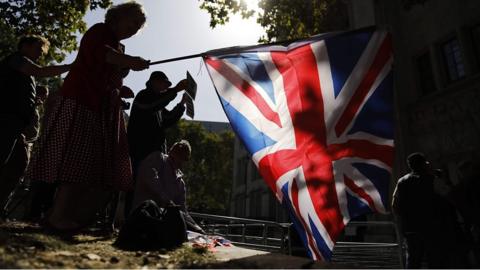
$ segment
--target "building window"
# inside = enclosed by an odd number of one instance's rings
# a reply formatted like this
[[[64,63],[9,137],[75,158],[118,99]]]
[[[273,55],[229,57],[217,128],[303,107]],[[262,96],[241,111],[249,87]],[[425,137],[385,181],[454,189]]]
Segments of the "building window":
[[[432,65],[430,59],[430,53],[426,53],[417,58],[416,62],[418,75],[419,79],[420,89],[421,87],[422,94],[428,94],[434,92],[436,89],[433,73],[432,69]]]
[[[472,28],[472,32],[473,44],[477,60],[478,65],[480,66],[480,25],[478,25]]]
[[[450,81],[455,81],[465,77],[465,67],[460,48],[460,43],[459,45],[458,39],[454,38],[442,44],[442,51],[445,61],[447,69],[447,73]]]

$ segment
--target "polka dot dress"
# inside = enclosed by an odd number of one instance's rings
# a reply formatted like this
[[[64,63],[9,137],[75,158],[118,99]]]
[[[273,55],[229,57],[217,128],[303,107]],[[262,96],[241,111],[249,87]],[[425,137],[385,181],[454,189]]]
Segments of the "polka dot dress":
[[[67,97],[57,96],[52,102],[49,112],[45,119],[41,136],[38,141],[39,145],[37,150],[34,154],[27,172],[27,178],[34,180],[39,180],[51,183],[58,182],[97,184],[116,190],[130,190],[132,186],[132,175],[123,115],[118,103],[118,96],[109,98],[101,112],[95,112]]]

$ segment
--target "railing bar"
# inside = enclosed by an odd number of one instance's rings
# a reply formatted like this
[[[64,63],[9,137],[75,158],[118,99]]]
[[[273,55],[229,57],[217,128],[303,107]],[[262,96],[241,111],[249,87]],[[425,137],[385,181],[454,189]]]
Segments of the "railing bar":
[[[195,218],[204,219],[206,223],[216,222],[216,224],[207,224],[207,231],[235,239],[229,239],[234,244],[267,250],[280,250],[284,252],[287,248],[290,255],[292,251],[290,233],[291,223],[279,223],[270,221],[242,218],[212,215],[197,213],[190,213]],[[352,261],[367,264],[371,267],[375,265],[385,266],[392,265],[398,266],[398,262],[395,259],[395,253],[401,257],[400,246],[397,239],[397,243],[384,243],[344,242],[339,242],[336,244],[332,260],[334,261],[338,258],[342,261]],[[354,221],[347,225],[353,227],[392,226],[398,235],[395,223],[387,221],[371,221],[363,222]],[[378,261],[379,260],[396,262],[394,263],[386,264]],[[241,234],[229,234],[234,230],[239,231]],[[269,237],[269,235],[274,236],[278,234],[282,238]],[[257,230],[262,234],[257,236]],[[221,233],[224,229],[226,234]],[[243,242],[234,241],[238,239]],[[255,235],[247,235],[247,233],[253,234]],[[255,243],[246,243],[247,241]],[[281,244],[277,245],[278,241]]]
[[[189,212],[192,217],[205,218],[220,220],[229,221],[235,221],[253,223],[261,223],[274,225],[284,227],[290,226],[292,224],[290,223],[279,223],[271,221],[262,220],[250,219],[234,217],[233,217],[214,215],[203,214],[194,212]]]

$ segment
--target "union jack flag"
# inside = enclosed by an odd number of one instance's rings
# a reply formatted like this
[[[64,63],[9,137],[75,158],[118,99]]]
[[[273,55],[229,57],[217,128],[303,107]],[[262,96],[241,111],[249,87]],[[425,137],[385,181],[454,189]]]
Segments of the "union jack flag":
[[[251,155],[261,175],[276,196],[288,209],[292,220],[311,258],[315,260],[330,260],[335,242],[348,222],[354,217],[373,212],[385,213],[388,200],[388,187],[393,159],[393,83],[392,66],[393,58],[391,37],[387,32],[373,28],[367,28],[349,32],[329,33],[290,44],[286,46],[272,45],[233,48],[207,52],[204,60],[226,114],[235,132]]]

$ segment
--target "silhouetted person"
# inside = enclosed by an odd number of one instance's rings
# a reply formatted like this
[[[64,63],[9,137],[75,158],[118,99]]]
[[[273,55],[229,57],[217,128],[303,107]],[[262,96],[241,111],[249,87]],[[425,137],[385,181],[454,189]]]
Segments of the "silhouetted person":
[[[438,224],[439,216],[439,196],[435,194],[433,185],[435,176],[432,172],[430,165],[422,153],[413,153],[407,157],[407,162],[411,172],[399,179],[393,195],[392,209],[398,222],[399,229],[406,243],[407,250],[406,259],[406,268],[420,268],[423,260],[425,257],[429,268],[441,268],[446,267],[445,262],[443,257],[444,253],[438,243],[437,239],[451,234],[451,232],[443,232],[445,235],[438,234],[441,230],[442,224]]]
[[[12,189],[22,181],[29,162],[34,142],[38,139],[40,128],[40,111],[44,103],[48,96],[48,88],[44,86],[38,86],[36,89],[35,106],[35,110],[29,125],[25,128],[16,142],[9,159],[0,174],[1,181],[11,187],[1,192],[7,192]]]
[[[18,139],[23,139],[22,134],[34,118],[35,110],[36,84],[35,77],[47,77],[59,75],[69,70],[71,65],[62,65],[41,67],[36,63],[41,56],[47,53],[49,46],[48,40],[40,36],[33,35],[20,38],[18,45],[18,51],[1,60],[0,65],[0,92],[2,96],[2,103],[0,107],[0,125],[2,130],[0,133],[0,172],[8,160]],[[0,180],[0,205],[3,205],[7,197],[15,186]]]
[[[135,181],[136,174],[140,162],[144,159],[151,153],[155,151],[159,151],[166,154],[166,142],[165,135],[166,129],[174,125],[179,121],[185,110],[185,104],[186,100],[184,95],[181,101],[171,111],[165,108],[177,95],[178,92],[186,89],[186,80],[182,80],[174,88],[169,88],[172,84],[164,73],[160,71],[155,71],[151,73],[149,80],[146,83],[146,89],[140,91],[135,98],[132,107],[128,124],[127,137],[128,135],[129,148],[132,165],[134,180]],[[125,202],[125,214],[130,213],[131,202],[133,198],[133,193],[127,192]]]
[[[191,153],[191,147],[188,141],[182,140],[173,144],[169,151],[168,155],[160,151],[156,151],[147,156],[140,164],[134,193],[133,210],[145,201],[152,200],[160,207],[166,207],[171,204],[178,205],[181,210],[187,225],[187,229],[201,233],[205,232],[198,226],[188,213],[186,205],[186,188],[181,169],[186,162],[190,159]]]
[[[125,54],[125,48],[121,41],[133,37],[145,24],[146,16],[142,5],[134,1],[130,1],[110,7],[107,11],[104,23],[98,23],[90,27],[82,37],[76,59],[61,88],[45,124],[45,128],[39,140],[39,146],[27,171],[29,179],[58,184],[53,205],[44,224],[53,230],[68,233],[74,233],[93,222],[98,211],[104,207],[111,196],[112,192],[130,190],[133,184],[126,132],[121,103],[121,98],[133,97],[133,92],[123,85],[123,78],[129,69],[139,71],[149,68],[149,61],[137,56]]]
[[[172,84],[164,73],[160,71],[153,71],[149,79],[146,84],[146,89],[140,91],[136,96],[133,103],[128,124],[128,131],[127,131],[131,157],[133,166],[135,170],[141,160],[142,160],[151,153],[155,151],[160,151],[165,154],[167,153],[165,135],[166,129],[177,123],[185,111],[185,98],[171,110],[164,109],[172,100],[176,98],[178,92],[186,89],[186,80],[182,80],[174,88],[169,88]]]

